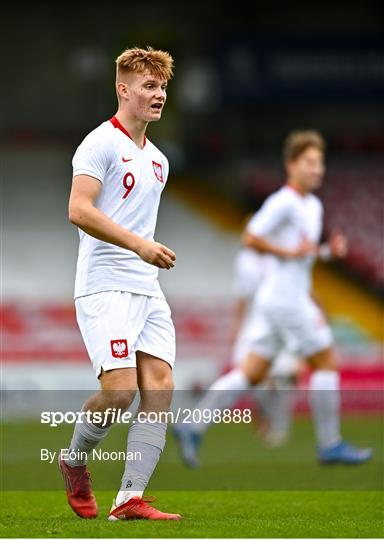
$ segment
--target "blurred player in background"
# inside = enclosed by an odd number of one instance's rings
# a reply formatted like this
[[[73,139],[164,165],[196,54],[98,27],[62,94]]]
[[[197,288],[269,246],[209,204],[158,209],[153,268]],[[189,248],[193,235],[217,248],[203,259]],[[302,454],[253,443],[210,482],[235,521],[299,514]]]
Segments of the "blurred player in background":
[[[271,447],[279,446],[287,440],[291,423],[294,393],[292,391],[297,381],[300,368],[299,359],[289,351],[283,348],[274,359],[267,377],[251,394],[257,405],[254,415],[256,419],[259,433],[267,445]],[[267,265],[264,257],[251,248],[243,247],[238,252],[234,261],[233,293],[235,298],[232,337],[234,344],[232,354],[232,367],[238,367],[247,355],[255,328],[255,321],[257,306],[257,293],[265,274]]]
[[[284,145],[283,156],[287,174],[287,184],[268,197],[261,208],[248,223],[243,236],[243,245],[261,253],[267,258],[268,268],[257,295],[257,305],[254,329],[247,356],[241,365],[216,381],[197,408],[221,409],[233,405],[239,395],[265,380],[272,361],[283,346],[298,356],[306,359],[313,371],[310,378],[310,397],[316,434],[318,459],[322,464],[339,463],[358,464],[370,460],[372,453],[370,449],[359,449],[343,441],[340,431],[340,410],[339,376],[331,331],[321,311],[311,298],[311,271],[315,258],[345,257],[347,250],[346,238],[340,233],[333,233],[328,244],[319,245],[322,230],[323,210],[321,202],[312,192],[320,187],[325,170],[324,162],[325,141],[317,131],[300,131],[289,134]],[[202,422],[194,424],[181,424],[176,427],[175,432],[184,461],[192,466],[197,464],[197,453],[205,427]]]
[[[173,268],[176,257],[173,251],[154,240],[154,236],[160,197],[167,179],[169,166],[166,158],[145,136],[148,123],[160,120],[166,97],[167,84],[173,73],[173,60],[169,53],[148,47],[127,49],[117,59],[116,89],[118,100],[118,110],[115,116],[92,131],[79,146],[73,158],[73,182],[69,205],[69,220],[79,227],[80,243],[75,286],[75,301],[78,324],[102,389],[86,401],[82,410],[106,414],[107,409],[126,410],[132,403],[138,387],[140,394],[139,412],[168,411],[172,396],[173,384],[172,369],[175,357],[175,336],[170,310],[158,283],[158,269]],[[120,489],[109,513],[110,521],[133,519],[178,520],[180,515],[161,512],[148,504],[142,495],[158,461],[165,444],[166,426],[164,422],[135,421],[128,430],[127,455],[142,456],[134,462],[127,459]],[[74,511],[82,518],[95,518],[98,510],[86,466],[87,456],[107,435],[110,427],[85,419],[76,425],[68,452],[61,456],[59,464],[65,481],[68,501]]]

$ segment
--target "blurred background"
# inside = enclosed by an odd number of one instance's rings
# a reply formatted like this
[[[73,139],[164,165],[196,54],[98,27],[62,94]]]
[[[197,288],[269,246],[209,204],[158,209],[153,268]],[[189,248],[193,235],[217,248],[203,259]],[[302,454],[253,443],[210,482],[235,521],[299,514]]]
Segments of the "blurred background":
[[[86,134],[116,112],[114,59],[125,47],[150,45],[170,51],[176,62],[175,76],[169,87],[168,102],[160,123],[149,126],[148,137],[165,152],[170,162],[170,175],[161,206],[156,239],[177,251],[177,265],[171,272],[160,272],[160,280],[172,309],[177,332],[178,357],[175,372],[177,388],[206,388],[227,365],[230,357],[230,327],[233,307],[232,288],[233,259],[239,247],[239,236],[246,217],[258,209],[265,197],[285,182],[280,152],[284,138],[292,129],[313,128],[320,131],[328,141],[327,173],[319,195],[325,206],[324,239],[334,227],[342,229],[350,240],[350,253],[344,262],[316,265],[314,288],[332,324],[345,386],[369,389],[382,387],[383,306],[384,74],[383,8],[372,2],[329,7],[319,2],[305,8],[290,2],[284,6],[266,5],[251,16],[245,4],[237,3],[228,10],[208,3],[198,4],[135,2],[111,2],[105,4],[56,2],[6,5],[7,21],[0,36],[3,53],[0,149],[2,168],[2,302],[2,389],[91,389],[97,386],[76,322],[72,299],[78,240],[77,230],[66,219],[73,152]]]

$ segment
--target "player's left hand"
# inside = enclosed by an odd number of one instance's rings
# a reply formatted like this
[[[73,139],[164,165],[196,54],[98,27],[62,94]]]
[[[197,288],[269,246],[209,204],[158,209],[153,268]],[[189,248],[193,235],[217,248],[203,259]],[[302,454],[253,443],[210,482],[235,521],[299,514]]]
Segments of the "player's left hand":
[[[335,258],[342,258],[346,256],[348,251],[348,241],[346,237],[343,233],[338,230],[334,230],[331,235],[329,240],[329,244],[331,251],[332,256]]]

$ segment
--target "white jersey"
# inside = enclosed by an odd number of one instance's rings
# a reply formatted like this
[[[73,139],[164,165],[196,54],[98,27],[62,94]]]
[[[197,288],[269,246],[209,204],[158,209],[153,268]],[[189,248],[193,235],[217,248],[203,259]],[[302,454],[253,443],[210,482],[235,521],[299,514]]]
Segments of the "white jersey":
[[[123,126],[114,118],[103,123],[89,134],[78,147],[73,158],[73,175],[89,175],[102,182],[102,190],[95,206],[121,226],[147,240],[154,240],[155,229],[160,198],[168,176],[169,166],[166,158],[147,138],[142,150],[135,144]],[[75,298],[103,291],[117,290],[164,298],[158,281],[158,269],[142,260],[136,253],[97,239],[79,229],[80,241],[75,286]]]
[[[316,244],[320,241],[322,228],[323,207],[319,199],[312,194],[301,195],[289,186],[285,186],[268,197],[261,208],[250,221],[247,228],[248,232],[254,235],[259,236],[280,247],[287,249],[296,249],[304,239]],[[269,254],[267,258],[267,271],[258,293],[258,302],[267,303],[273,305],[291,305],[310,294],[311,286],[311,272],[314,260],[314,256],[308,256],[301,258],[288,260]]]
[[[250,304],[261,282],[264,273],[262,256],[253,249],[244,247],[239,250],[235,257],[234,262],[233,287],[233,293],[236,298],[243,299]]]

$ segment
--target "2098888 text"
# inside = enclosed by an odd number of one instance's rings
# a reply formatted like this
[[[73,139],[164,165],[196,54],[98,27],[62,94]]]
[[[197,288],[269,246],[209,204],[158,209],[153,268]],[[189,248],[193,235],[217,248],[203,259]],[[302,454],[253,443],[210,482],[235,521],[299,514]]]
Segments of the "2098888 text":
[[[252,422],[251,409],[240,409],[212,409],[179,409],[178,412],[181,417],[179,417],[179,421],[186,424],[193,423],[248,423]]]

